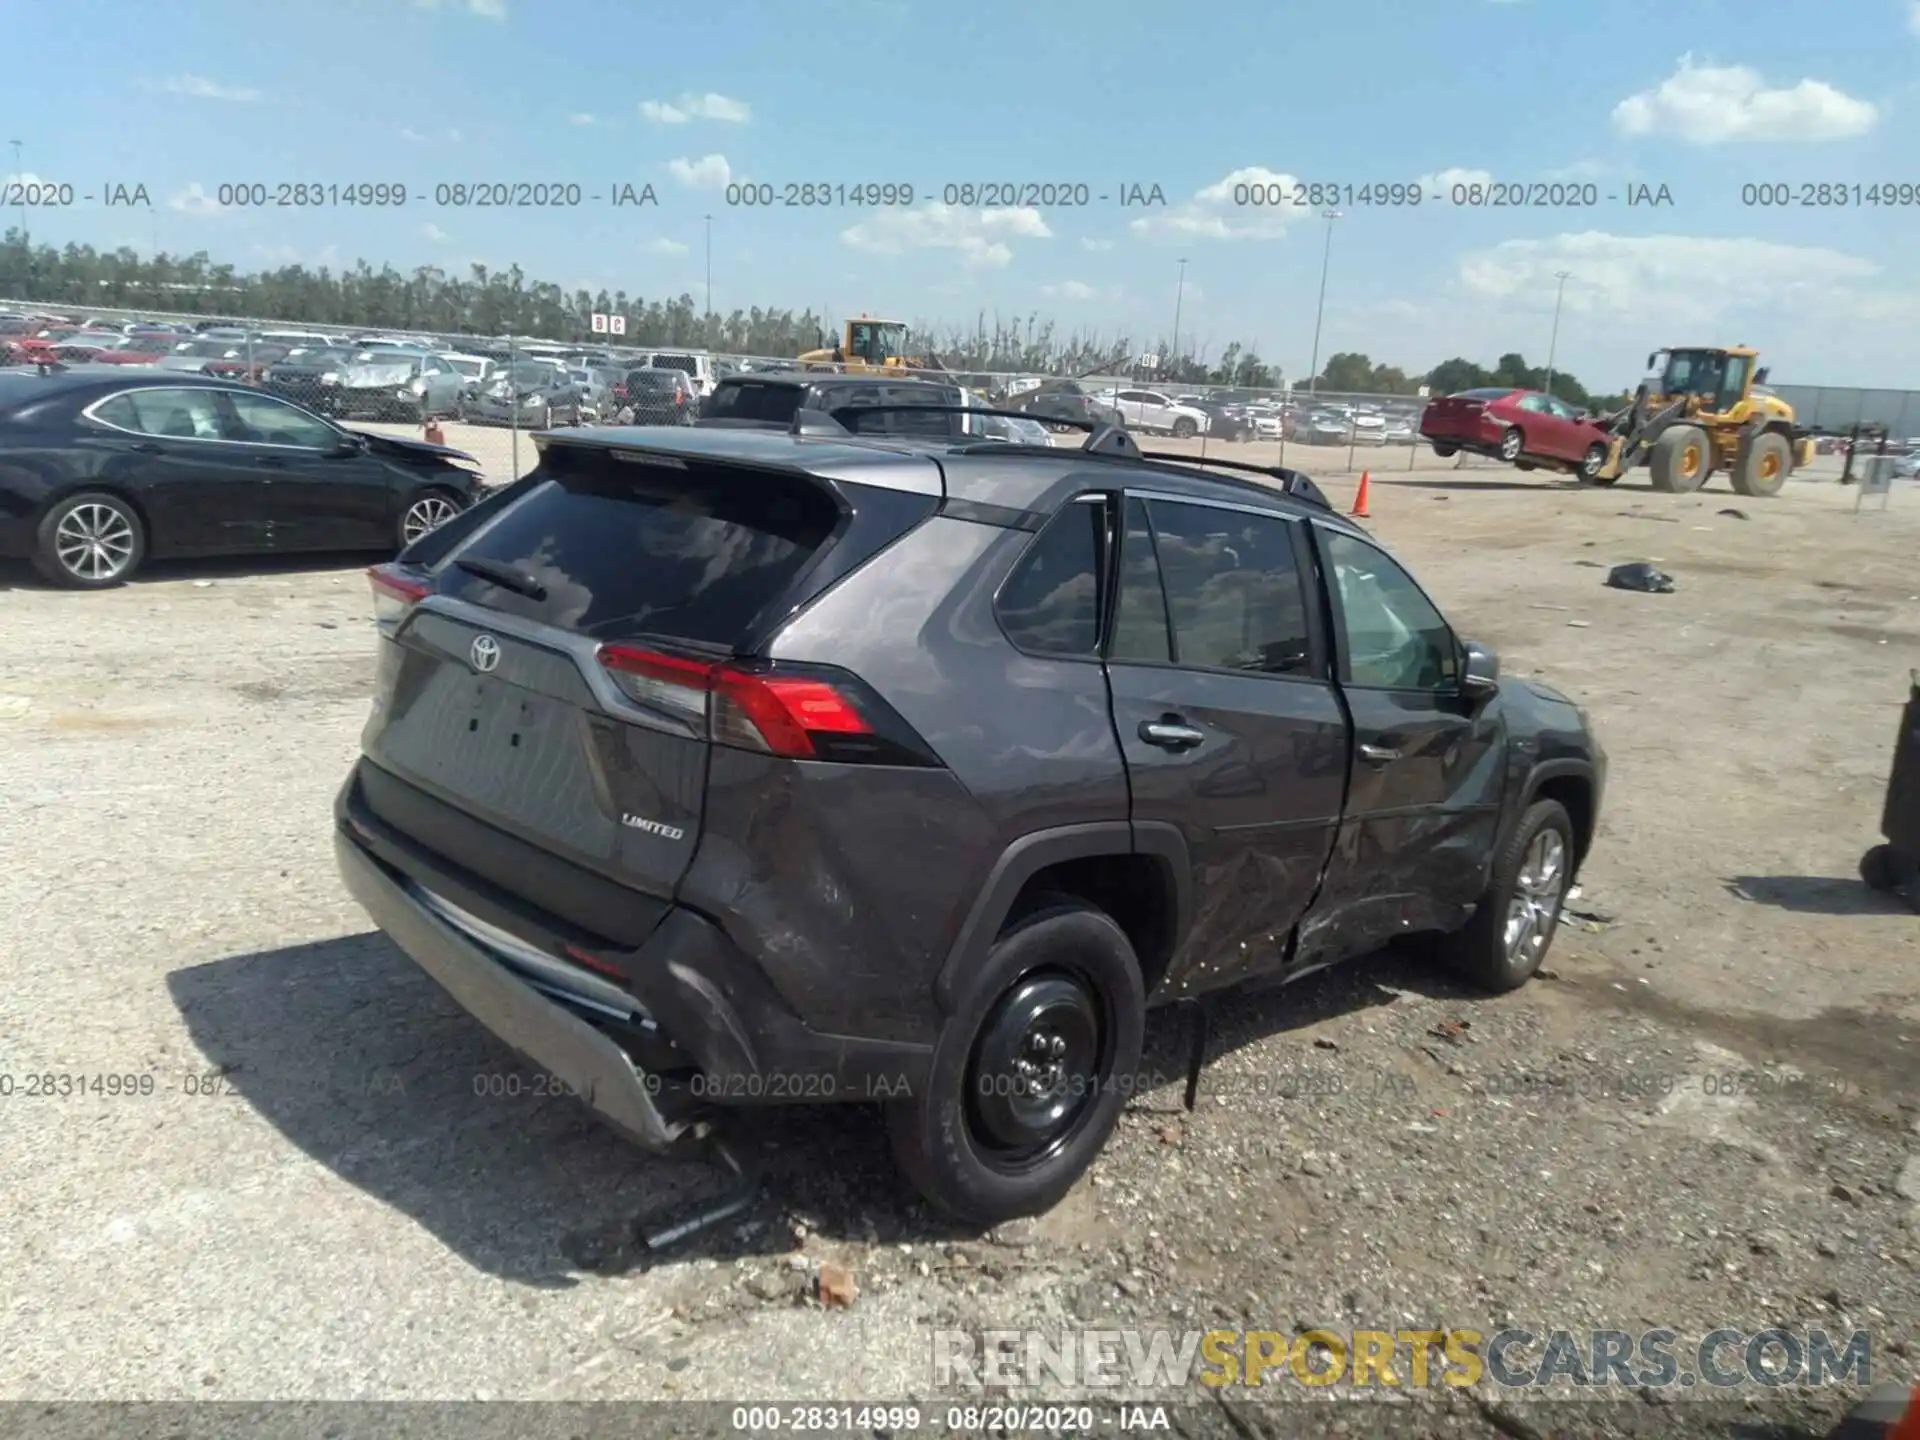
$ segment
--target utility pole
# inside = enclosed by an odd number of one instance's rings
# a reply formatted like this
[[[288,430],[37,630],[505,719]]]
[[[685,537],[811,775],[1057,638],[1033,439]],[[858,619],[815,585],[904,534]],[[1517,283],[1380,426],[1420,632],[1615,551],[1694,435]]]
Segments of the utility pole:
[[[14,170],[15,182],[23,187],[20,193],[19,224],[24,243],[26,233],[26,206],[24,188],[24,172],[21,161],[23,142],[14,138],[10,143],[14,153]]]
[[[1176,304],[1168,360],[1169,367],[1176,362],[1179,351],[1179,337],[1184,289],[1184,277],[1188,262],[1184,257],[1178,260],[1179,269],[1176,296]]]
[[[1336,209],[1330,209],[1322,212],[1322,218],[1328,222],[1323,257],[1323,264],[1316,315],[1316,321],[1310,366],[1309,395],[1317,394],[1318,356],[1321,338],[1333,229],[1332,222],[1342,218],[1342,213]]]
[[[1558,284],[1550,340],[1549,354],[1547,364],[1546,393],[1551,395],[1554,373],[1554,365],[1557,348],[1557,334],[1565,285],[1570,276],[1570,272],[1560,271],[1555,273]]]
[[[712,314],[712,215],[707,213],[704,217],[705,225],[705,307],[707,317],[710,321]]]

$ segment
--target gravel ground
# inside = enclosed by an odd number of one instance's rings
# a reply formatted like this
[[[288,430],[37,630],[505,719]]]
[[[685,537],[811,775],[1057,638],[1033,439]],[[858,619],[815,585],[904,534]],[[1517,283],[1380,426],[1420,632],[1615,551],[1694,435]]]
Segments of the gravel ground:
[[[355,751],[373,658],[363,561],[164,567],[118,592],[73,596],[0,573],[0,895],[8,985],[0,997],[0,1164],[12,1183],[0,1250],[9,1310],[0,1397],[54,1400],[919,1399],[933,1404],[930,1330],[1082,1326],[1313,1328],[1871,1329],[1875,1380],[1910,1373],[1920,1295],[1920,1003],[1913,913],[1859,885],[1854,865],[1875,834],[1895,724],[1920,647],[1920,498],[1903,486],[1885,514],[1854,515],[1852,491],[1804,480],[1775,501],[1576,488],[1539,475],[1452,467],[1374,473],[1371,526],[1417,569],[1464,632],[1499,647],[1508,674],[1545,674],[1586,701],[1614,767],[1596,852],[1541,980],[1498,1000],[1455,989],[1414,948],[1218,1008],[1197,1110],[1181,1109],[1182,1029],[1173,1016],[1149,1026],[1148,1085],[1091,1175],[1053,1214],[981,1236],[934,1221],[891,1173],[877,1116],[855,1109],[769,1113],[744,1131],[766,1174],[757,1207],[719,1233],[657,1257],[634,1240],[636,1220],[716,1187],[707,1167],[642,1156],[555,1100],[371,927],[334,878],[327,807]],[[1821,1434],[1848,1395],[1701,1404],[1681,1393],[1518,1420],[1451,1394],[1419,1407],[1277,1405],[1242,1390],[1179,1412],[1185,1434]],[[26,1075],[130,1076],[152,1093],[24,1099]],[[1652,558],[1678,580],[1669,596],[1606,590],[1603,566]],[[851,1306],[818,1302],[820,1267],[842,1266],[859,1285]]]

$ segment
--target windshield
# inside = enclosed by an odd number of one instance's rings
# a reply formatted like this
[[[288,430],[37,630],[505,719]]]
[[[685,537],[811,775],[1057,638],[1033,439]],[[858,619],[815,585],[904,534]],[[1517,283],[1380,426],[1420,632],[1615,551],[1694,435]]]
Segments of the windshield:
[[[469,360],[465,359],[453,359],[448,362],[462,375],[469,378],[477,378],[486,373],[488,362],[482,359]]]
[[[354,363],[373,366],[413,366],[418,358],[410,353],[386,350],[370,350],[362,352],[355,357]]]
[[[903,324],[875,321],[852,322],[850,342],[848,349],[849,358],[858,358],[873,363],[879,363],[889,358],[902,357],[907,353],[907,327]]]
[[[554,367],[540,362],[520,362],[511,367],[507,374],[513,384],[523,386],[539,386],[554,383],[557,377]]]

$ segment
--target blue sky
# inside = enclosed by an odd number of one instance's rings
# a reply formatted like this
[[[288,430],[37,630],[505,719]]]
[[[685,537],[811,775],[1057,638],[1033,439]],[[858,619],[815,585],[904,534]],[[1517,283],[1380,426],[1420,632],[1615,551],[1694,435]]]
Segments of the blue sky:
[[[1723,0],[1587,5],[1561,0],[1349,0],[1337,6],[1060,0],[733,0],[718,6],[589,0],[177,0],[164,6],[69,0],[10,7],[3,140],[20,140],[18,171],[98,196],[109,181],[148,186],[151,212],[85,203],[32,215],[37,238],[209,253],[249,269],[279,263],[510,264],[566,285],[702,297],[710,213],[714,307],[787,306],[962,321],[981,309],[1147,340],[1171,329],[1182,258],[1181,335],[1213,347],[1248,340],[1295,376],[1308,369],[1327,226],[1333,230],[1321,355],[1352,348],[1415,370],[1457,353],[1488,361],[1507,349],[1545,360],[1559,271],[1568,271],[1556,360],[1592,385],[1633,383],[1647,349],[1675,342],[1759,344],[1782,382],[1919,386],[1920,0]],[[221,184],[404,182],[410,200],[397,210],[219,208]],[[727,203],[726,182],[912,185],[915,207],[751,208]],[[580,207],[484,211],[434,203],[436,185],[495,180],[578,183]],[[1891,208],[1743,205],[1743,185],[1907,185],[1907,205]],[[1088,205],[946,207],[944,187],[972,182],[1086,186]],[[1421,185],[1420,206],[1342,202],[1338,221],[1291,206],[1293,183]],[[1559,185],[1592,206],[1454,206],[1452,185],[1482,179]],[[616,209],[605,199],[616,184],[654,185],[658,206]],[[1286,199],[1278,208],[1234,207],[1236,183]],[[1128,186],[1160,187],[1165,206],[1121,207]],[[1671,204],[1628,206],[1637,185]]]

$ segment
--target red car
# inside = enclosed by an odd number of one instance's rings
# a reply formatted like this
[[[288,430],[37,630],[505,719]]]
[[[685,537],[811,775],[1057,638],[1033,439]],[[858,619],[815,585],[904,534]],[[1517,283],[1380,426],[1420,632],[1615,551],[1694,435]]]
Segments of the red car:
[[[1603,422],[1589,418],[1565,402],[1538,391],[1499,387],[1468,390],[1431,401],[1421,416],[1420,432],[1440,458],[1450,457],[1462,451],[1497,458],[1525,469],[1541,467],[1562,469],[1590,477],[1599,470],[1608,452],[1609,433]]]

